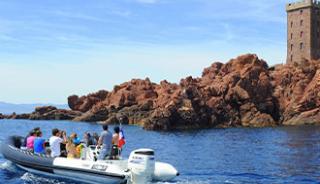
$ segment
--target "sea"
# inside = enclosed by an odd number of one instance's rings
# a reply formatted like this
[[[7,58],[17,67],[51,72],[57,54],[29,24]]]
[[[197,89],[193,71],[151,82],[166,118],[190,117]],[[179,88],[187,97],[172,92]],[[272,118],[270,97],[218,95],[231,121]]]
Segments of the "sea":
[[[286,183],[290,184],[294,183],[301,184],[320,183],[320,126],[273,127],[271,128],[242,128],[212,129],[189,131],[159,132],[147,131],[137,126],[123,126],[126,142],[123,153],[123,157],[128,157],[131,151],[140,148],[151,148],[155,150],[156,160],[170,163],[179,170],[180,176],[171,182],[157,182],[161,184],[221,184],[253,184],[266,183],[279,184]],[[0,120],[0,141],[2,141],[11,135],[18,135],[25,136],[29,131],[35,127],[39,127],[43,130],[44,137],[49,138],[52,129],[55,128],[66,130],[68,134],[75,132],[81,137],[85,131],[94,132],[99,132],[103,129],[97,124],[84,123],[65,121],[40,121],[18,120]],[[0,183],[11,184],[75,184],[76,182],[35,175],[21,170],[0,155]],[[113,130],[113,125],[109,127]]]

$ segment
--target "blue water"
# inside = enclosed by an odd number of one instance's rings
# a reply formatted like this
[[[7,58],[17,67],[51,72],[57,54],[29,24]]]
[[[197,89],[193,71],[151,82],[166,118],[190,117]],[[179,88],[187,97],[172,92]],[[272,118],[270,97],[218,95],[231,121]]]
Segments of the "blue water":
[[[153,148],[156,152],[156,159],[173,164],[180,171],[181,175],[172,183],[183,184],[200,184],[223,183],[231,184],[246,183],[300,183],[298,184],[320,183],[320,126],[288,127],[269,128],[253,129],[237,128],[225,129],[216,129],[187,132],[173,132],[169,133],[145,131],[139,127],[133,126],[125,126],[125,134],[127,142],[123,155],[128,156],[131,150],[138,148]],[[34,127],[41,127],[45,137],[49,137],[52,128],[56,127],[65,130],[69,133],[76,132],[80,135],[86,131],[94,131],[98,132],[102,129],[99,125],[64,121],[38,121],[16,120],[0,120],[0,142],[10,135],[25,135],[28,131]],[[19,170],[7,161],[0,154],[0,183],[13,184],[20,184],[24,183],[31,184],[42,183],[55,184],[73,183],[70,181],[58,180],[43,177],[24,172]]]

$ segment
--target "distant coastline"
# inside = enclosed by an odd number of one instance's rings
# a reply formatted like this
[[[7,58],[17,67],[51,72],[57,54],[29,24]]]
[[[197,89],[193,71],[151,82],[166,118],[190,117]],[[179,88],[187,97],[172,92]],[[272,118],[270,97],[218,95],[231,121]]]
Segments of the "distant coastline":
[[[304,61],[299,63],[280,65],[269,67],[266,62],[260,59],[255,54],[246,54],[231,60],[225,64],[218,62],[203,70],[202,77],[198,78],[189,77],[182,79],[179,84],[171,83],[164,80],[158,84],[152,82],[148,79],[135,79],[116,86],[111,92],[103,90],[81,97],[74,95],[68,97],[68,103],[70,110],[57,108],[52,106],[37,107],[32,113],[4,115],[0,115],[0,118],[15,119],[48,120],[67,120],[91,122],[103,121],[108,124],[119,123],[140,125],[149,130],[178,130],[223,127],[257,127],[310,124],[320,124],[320,63],[313,61]]]
[[[24,113],[29,113],[33,111],[36,107],[45,106],[54,106],[61,109],[67,109],[69,108],[67,104],[45,104],[41,103],[29,104],[19,104],[13,103],[1,102],[0,100],[0,113],[7,115],[9,115],[13,113],[21,114]]]

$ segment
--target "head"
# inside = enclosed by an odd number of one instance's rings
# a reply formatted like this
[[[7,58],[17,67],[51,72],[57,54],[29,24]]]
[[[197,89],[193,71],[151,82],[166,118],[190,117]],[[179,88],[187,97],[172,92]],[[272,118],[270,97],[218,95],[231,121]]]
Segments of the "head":
[[[85,132],[84,135],[85,138],[90,138],[91,136],[92,135],[88,132]]]
[[[36,127],[32,130],[37,131],[41,131],[40,127]]]
[[[77,138],[77,134],[75,133],[73,133],[69,136],[73,139]]]
[[[103,125],[102,127],[104,131],[107,131],[108,129],[108,125]]]
[[[42,132],[40,131],[36,131],[36,135],[37,137],[41,137],[42,136]]]
[[[31,134],[31,136],[37,136],[37,132],[36,131],[32,131]]]
[[[59,129],[55,128],[52,130],[52,135],[55,136],[60,136],[60,132]]]
[[[120,129],[117,125],[114,129],[114,132],[118,134],[119,134],[120,130]]]
[[[29,133],[29,137],[30,136],[34,135],[34,131],[32,129]]]

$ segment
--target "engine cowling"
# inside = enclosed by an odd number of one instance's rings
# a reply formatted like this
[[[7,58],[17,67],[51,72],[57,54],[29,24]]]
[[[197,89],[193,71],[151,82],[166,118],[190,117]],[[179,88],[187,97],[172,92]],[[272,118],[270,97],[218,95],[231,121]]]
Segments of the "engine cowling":
[[[153,177],[153,180],[158,181],[170,181],[174,179],[175,177],[179,176],[179,172],[171,165],[167,163],[160,162],[156,162],[155,165],[155,169]]]
[[[150,182],[152,181],[155,169],[155,161],[154,150],[150,149],[139,149],[131,152],[128,161],[128,169],[130,170],[131,174],[131,182],[136,184],[140,184]]]

